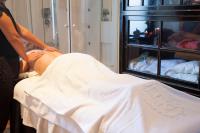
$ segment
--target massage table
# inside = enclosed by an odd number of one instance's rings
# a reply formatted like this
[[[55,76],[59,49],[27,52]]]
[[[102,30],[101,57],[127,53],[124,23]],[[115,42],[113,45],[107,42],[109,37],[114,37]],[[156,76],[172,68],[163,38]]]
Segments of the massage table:
[[[14,119],[13,117],[14,123],[14,129],[13,129],[15,133],[36,133],[36,128],[37,130],[37,132],[42,133],[54,133],[52,132],[59,133],[67,133],[67,131],[55,124],[42,117],[41,117],[34,112],[28,107],[23,104],[22,104],[26,97],[26,87],[22,85],[23,86],[17,87],[15,88],[14,93],[13,107],[13,110],[15,110]],[[22,73],[19,75],[19,79],[21,80],[35,76],[37,77],[38,76],[37,72],[33,71],[31,72]],[[57,115],[55,114],[54,114],[55,116]]]
[[[200,133],[199,123],[200,125],[200,99],[180,91],[154,80],[147,80],[124,74],[116,74],[99,62],[88,55],[75,53],[61,56],[55,59],[41,76],[37,75],[21,80],[15,87],[14,92],[14,99],[18,101],[20,105],[21,117],[24,125],[34,128],[39,133],[96,133],[100,132],[105,133],[128,133],[132,132],[143,133]]]

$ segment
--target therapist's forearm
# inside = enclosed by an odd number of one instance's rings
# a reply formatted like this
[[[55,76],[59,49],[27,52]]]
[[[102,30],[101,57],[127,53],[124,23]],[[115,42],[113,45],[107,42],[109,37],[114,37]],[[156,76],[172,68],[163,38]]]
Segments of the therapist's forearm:
[[[32,43],[42,49],[44,49],[49,46],[47,45],[41,40],[30,32],[29,30],[22,26],[18,24],[18,26],[20,29],[21,33],[20,34],[22,38],[30,42],[31,43]]]
[[[28,62],[28,58],[26,54],[25,49],[22,42],[21,43],[21,39],[17,36],[13,35],[10,39],[9,37],[8,40],[14,48],[18,54],[20,56],[26,61]]]

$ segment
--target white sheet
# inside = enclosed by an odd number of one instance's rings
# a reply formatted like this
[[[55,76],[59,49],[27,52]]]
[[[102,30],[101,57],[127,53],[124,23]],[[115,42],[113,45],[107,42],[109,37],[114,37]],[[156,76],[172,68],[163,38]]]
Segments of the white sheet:
[[[67,54],[59,57],[50,65],[42,76],[29,78],[22,81],[16,85],[15,90],[21,88],[26,88],[25,91],[26,94],[23,101],[15,92],[15,98],[35,113],[40,117],[58,125],[70,133],[121,133],[130,133],[134,132],[141,133],[199,133],[200,131],[200,100],[197,98],[176,90],[154,80],[146,80],[127,75],[122,75],[114,73],[90,56],[82,54]]]
[[[41,117],[34,112],[30,109],[29,109],[27,105],[24,105],[25,101],[25,99],[29,96],[25,93],[26,87],[26,85],[22,85],[24,86],[16,87],[15,88],[14,92],[14,96],[21,104],[21,111],[22,123],[27,126],[37,129],[37,133],[69,133],[69,132],[58,125],[55,124],[42,117]],[[26,77],[40,76],[35,72],[30,72],[32,73],[27,72],[29,73],[22,73],[21,77]],[[39,103],[37,104],[37,101],[34,103],[38,105]],[[55,116],[56,116],[56,114],[52,114]],[[47,110],[49,110],[48,108]]]
[[[37,133],[69,133],[69,132],[54,123],[52,123],[49,121],[41,117],[40,117],[35,113],[29,109],[25,107],[22,104],[21,106],[21,115],[23,119],[23,124],[30,127],[37,129]]]

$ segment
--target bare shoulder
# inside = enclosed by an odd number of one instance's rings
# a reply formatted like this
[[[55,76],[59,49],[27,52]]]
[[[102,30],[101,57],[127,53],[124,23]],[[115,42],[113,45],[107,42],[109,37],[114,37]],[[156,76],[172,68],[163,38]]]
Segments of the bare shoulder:
[[[45,52],[45,54],[44,54],[38,59],[36,61],[33,67],[35,71],[39,73],[40,74],[41,74],[45,71],[48,66],[57,56],[58,55],[55,55],[51,52]]]
[[[1,12],[0,17],[0,25],[6,25],[11,21],[7,14],[3,12]]]

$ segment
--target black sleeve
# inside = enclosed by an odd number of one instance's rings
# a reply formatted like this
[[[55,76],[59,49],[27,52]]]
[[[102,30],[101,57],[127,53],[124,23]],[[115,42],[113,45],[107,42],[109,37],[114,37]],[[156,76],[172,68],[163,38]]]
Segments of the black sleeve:
[[[0,4],[0,18],[2,15],[4,10],[2,4]]]
[[[2,12],[0,8],[0,18],[2,16],[3,12],[3,10]]]

